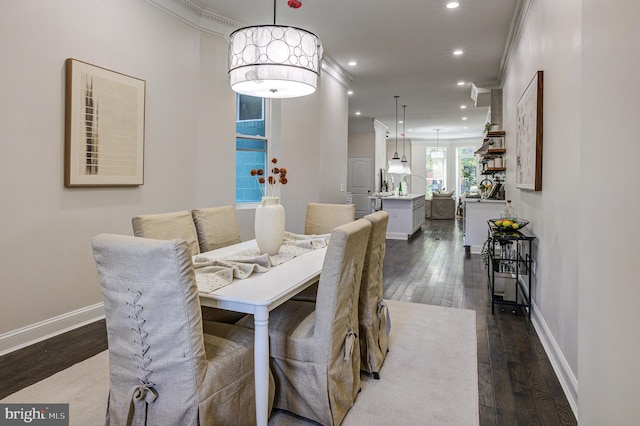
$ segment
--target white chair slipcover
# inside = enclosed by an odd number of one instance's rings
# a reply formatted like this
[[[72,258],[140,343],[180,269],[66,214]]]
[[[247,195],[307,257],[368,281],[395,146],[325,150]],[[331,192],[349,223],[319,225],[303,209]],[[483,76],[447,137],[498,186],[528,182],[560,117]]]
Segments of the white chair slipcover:
[[[378,211],[363,218],[372,223],[363,270],[359,301],[359,331],[361,358],[361,369],[372,374],[377,380],[380,376],[380,370],[388,351],[389,343],[390,320],[386,305],[383,299],[383,265],[386,248],[386,232],[389,218],[389,214],[384,211]]]
[[[208,324],[208,334],[204,334],[190,249],[185,241],[177,240],[164,241],[101,233],[92,240],[93,251],[104,300],[109,351],[110,384],[106,425],[200,425],[227,424],[246,425],[255,423],[255,404],[253,364],[253,334],[251,330],[229,324]]]
[[[306,213],[305,230],[304,234],[311,235],[330,234],[334,228],[355,220],[355,204],[308,203]],[[294,297],[293,300],[297,300],[315,302],[317,294],[318,284],[316,283]]]
[[[140,237],[165,240],[174,239],[180,239],[187,242],[192,256],[200,253],[198,239],[194,223],[190,212],[186,211],[179,211],[177,212],[139,215],[132,218],[133,231],[135,236]]]
[[[234,206],[220,206],[222,207],[201,208],[192,210],[192,215],[195,226],[200,247],[200,252],[204,252],[227,246],[241,242],[240,232],[235,210]]]
[[[322,270],[316,303],[300,301],[289,301],[272,311],[269,320],[271,366],[276,382],[275,407],[318,422],[323,425],[340,425],[360,390],[360,354],[358,334],[358,298],[365,253],[371,225],[369,221],[361,219],[335,228],[331,235]],[[245,318],[237,324],[253,328],[253,319]]]
[[[305,227],[304,234],[311,235],[326,234],[331,233],[334,228],[344,224],[355,220],[355,204],[339,204],[317,203],[308,203],[306,212]]]

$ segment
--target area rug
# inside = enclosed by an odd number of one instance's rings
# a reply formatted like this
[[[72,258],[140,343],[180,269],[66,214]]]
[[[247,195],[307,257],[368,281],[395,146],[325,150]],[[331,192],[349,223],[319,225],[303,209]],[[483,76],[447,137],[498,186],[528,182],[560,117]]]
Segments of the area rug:
[[[363,374],[362,390],[343,422],[344,426],[381,425],[478,425],[478,395],[475,311],[395,301],[388,301],[391,321],[390,350],[380,372],[380,381]],[[108,389],[108,355],[105,351],[3,399],[1,403],[69,403],[70,425],[103,425]],[[274,411],[268,423],[272,426],[303,425],[312,423],[280,411]]]

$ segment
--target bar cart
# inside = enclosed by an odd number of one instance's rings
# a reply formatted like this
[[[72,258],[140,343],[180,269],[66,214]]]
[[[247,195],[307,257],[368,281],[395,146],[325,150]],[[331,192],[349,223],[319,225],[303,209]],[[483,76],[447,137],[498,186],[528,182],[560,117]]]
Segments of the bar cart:
[[[494,220],[488,220],[488,281],[492,303],[492,315],[496,304],[528,309],[528,315],[530,320],[532,309],[531,297],[533,261],[533,241],[537,238],[526,229],[510,230],[501,229],[497,227]],[[502,294],[496,291],[496,281],[504,282],[504,289]],[[511,298],[505,296],[510,285],[515,290]]]

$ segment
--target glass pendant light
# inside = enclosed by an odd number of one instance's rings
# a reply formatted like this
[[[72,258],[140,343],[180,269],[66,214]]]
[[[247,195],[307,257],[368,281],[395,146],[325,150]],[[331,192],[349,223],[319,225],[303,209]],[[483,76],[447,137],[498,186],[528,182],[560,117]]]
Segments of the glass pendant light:
[[[403,167],[403,173],[409,175],[407,174],[411,174],[411,170],[405,154],[405,148],[406,126],[406,106],[408,105],[402,105],[403,109],[403,154],[402,158],[401,163]]]
[[[389,162],[389,167],[387,172],[390,174],[403,174],[404,170],[403,166],[397,151],[398,137],[398,100],[399,96],[395,96],[396,104],[396,130],[395,141],[396,147],[395,152],[393,158]]]
[[[430,157],[434,159],[443,158],[445,157],[444,152],[440,150],[438,146],[439,140],[439,131],[442,129],[435,129],[437,133],[437,139],[436,150],[431,152]]]

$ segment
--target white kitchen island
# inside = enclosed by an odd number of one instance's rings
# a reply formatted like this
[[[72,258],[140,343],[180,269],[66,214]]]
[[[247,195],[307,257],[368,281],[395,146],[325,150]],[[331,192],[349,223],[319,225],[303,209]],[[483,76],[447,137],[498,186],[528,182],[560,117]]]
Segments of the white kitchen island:
[[[420,230],[425,218],[425,194],[409,194],[405,196],[369,196],[373,210],[376,204],[376,200],[380,200],[381,209],[389,213],[389,222],[387,228],[386,239],[402,239],[407,240],[415,233]]]

